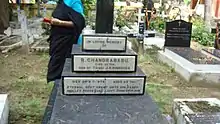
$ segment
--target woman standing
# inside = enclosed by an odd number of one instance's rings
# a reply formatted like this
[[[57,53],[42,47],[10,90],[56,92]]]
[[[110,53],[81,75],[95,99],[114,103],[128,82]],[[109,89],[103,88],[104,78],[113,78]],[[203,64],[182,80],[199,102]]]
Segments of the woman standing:
[[[59,0],[59,1],[53,13],[52,12],[51,27],[51,31],[49,40],[50,42],[49,48],[50,46],[49,52],[50,58],[48,66],[47,78],[47,82],[50,82],[61,78],[61,76],[63,68],[65,61],[66,58],[70,58],[71,56],[71,52],[72,46],[73,44],[77,44],[78,39],[82,31],[85,26],[85,21],[83,11],[83,6],[81,0]]]

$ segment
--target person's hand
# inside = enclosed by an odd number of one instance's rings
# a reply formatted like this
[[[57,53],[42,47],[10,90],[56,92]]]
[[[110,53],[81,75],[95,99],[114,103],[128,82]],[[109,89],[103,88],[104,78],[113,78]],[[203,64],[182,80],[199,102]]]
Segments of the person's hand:
[[[61,24],[61,20],[60,20],[56,18],[51,18],[51,25],[57,25]]]

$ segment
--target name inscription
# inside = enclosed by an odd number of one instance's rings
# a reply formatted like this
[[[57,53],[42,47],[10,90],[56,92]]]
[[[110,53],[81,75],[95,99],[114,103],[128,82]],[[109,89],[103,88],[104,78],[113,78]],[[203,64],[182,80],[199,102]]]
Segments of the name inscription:
[[[106,37],[90,36],[84,36],[83,39],[83,50],[114,50],[123,51],[125,50],[126,42],[126,37]]]
[[[106,78],[102,77],[98,78],[92,77],[81,77],[83,78],[77,77],[65,77],[64,80],[64,86],[63,84],[64,90],[64,94],[68,95],[77,94],[141,94],[143,93],[144,83],[144,78]]]
[[[135,71],[136,56],[84,56],[76,55],[74,56],[73,71],[108,71]]]

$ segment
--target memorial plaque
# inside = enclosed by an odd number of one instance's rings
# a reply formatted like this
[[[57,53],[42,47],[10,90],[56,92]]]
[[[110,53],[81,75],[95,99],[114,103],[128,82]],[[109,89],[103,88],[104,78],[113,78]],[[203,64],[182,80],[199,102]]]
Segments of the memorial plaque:
[[[202,113],[200,114],[189,114],[188,116],[190,120],[193,124],[220,124],[220,113]]]
[[[144,94],[145,85],[146,77],[144,73],[142,72],[140,68],[137,68],[137,71],[133,73],[119,73],[121,74],[115,73],[77,73],[71,72],[71,59],[66,59],[66,60],[62,75],[63,93],[63,94],[68,95],[74,95],[79,94],[77,95],[86,94],[113,94],[117,95],[122,94],[135,94],[139,95]]]
[[[78,94],[143,94],[143,90],[145,78],[144,77],[140,78],[129,78],[131,77],[124,78],[116,77],[118,78],[102,77],[64,77],[63,80],[63,87],[64,93],[65,95]]]
[[[82,50],[85,51],[109,51],[124,52],[126,51],[127,41],[127,36],[125,35],[120,35],[100,34],[96,34],[92,35],[83,35]]]
[[[219,61],[216,59],[210,56],[204,54],[199,51],[194,50],[194,49],[186,47],[167,47],[167,49],[168,49],[182,57],[195,64],[211,64],[213,65],[220,64],[220,61]]]
[[[176,21],[168,22],[167,21],[166,26],[165,41],[165,45],[163,46],[172,47],[190,47],[191,36],[192,32],[192,23],[187,22],[182,20],[174,20]]]
[[[137,61],[137,55],[134,51],[130,50],[125,51],[127,52],[120,53],[98,52],[83,52],[79,47],[74,45],[73,47],[72,54],[72,71],[75,72],[134,72],[136,71]]]

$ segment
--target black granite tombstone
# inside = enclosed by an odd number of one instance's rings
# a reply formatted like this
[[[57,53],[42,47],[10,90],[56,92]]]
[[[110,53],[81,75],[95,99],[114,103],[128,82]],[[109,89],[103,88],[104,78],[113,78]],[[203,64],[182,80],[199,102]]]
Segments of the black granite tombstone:
[[[187,22],[182,20],[174,20],[176,21],[168,22],[166,24],[165,41],[165,45],[163,46],[168,47],[190,47],[191,36],[192,32],[192,23]]]
[[[113,17],[114,11],[114,0],[97,0],[96,7],[97,5],[96,14],[96,25],[95,32],[98,33],[112,33],[113,27],[113,21],[114,15]]]
[[[145,26],[144,22],[139,22],[139,34],[145,35],[144,34]]]
[[[54,87],[47,106],[42,123],[43,124],[168,124],[167,120],[162,116],[160,112],[158,107],[152,99],[147,93],[145,95],[127,96],[108,96],[87,95],[81,96],[66,96],[62,94],[61,80],[57,80]]]
[[[146,76],[143,72],[137,65],[137,57],[136,53],[129,49],[125,49],[125,52],[103,52],[104,46],[92,45],[96,46],[92,48],[90,52],[84,51],[77,45],[73,45],[71,58],[67,58],[62,73],[62,79],[55,82],[55,86],[46,110],[44,119],[42,123],[45,124],[167,124],[167,122],[160,113],[158,108],[154,102],[146,92],[145,92]],[[115,67],[119,68],[124,67],[129,67],[131,72],[125,72],[117,73]],[[111,51],[117,50],[117,47],[111,47]],[[93,37],[95,41],[101,38]],[[75,66],[79,70],[75,71]],[[106,71],[101,73],[97,71]],[[100,50],[96,51],[98,47]],[[108,70],[112,71],[111,74]]]

